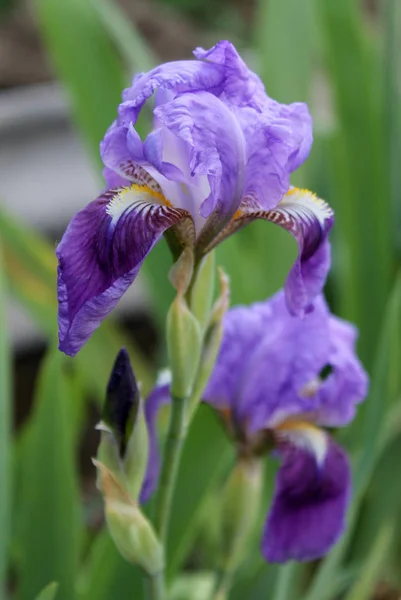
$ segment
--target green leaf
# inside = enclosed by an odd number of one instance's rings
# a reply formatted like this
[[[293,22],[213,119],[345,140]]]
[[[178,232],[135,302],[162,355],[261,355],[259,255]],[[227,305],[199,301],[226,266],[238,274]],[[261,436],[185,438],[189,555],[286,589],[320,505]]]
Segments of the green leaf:
[[[19,600],[30,600],[51,579],[59,582],[59,600],[72,600],[75,596],[75,582],[80,536],[78,523],[79,515],[79,496],[76,478],[71,405],[75,401],[67,393],[70,388],[66,383],[66,377],[63,367],[63,356],[57,352],[51,352],[43,363],[35,398],[35,404],[24,449],[20,457],[22,461],[22,481],[20,487],[21,500],[19,509],[21,513],[20,549],[21,553],[18,596]]]
[[[355,322],[361,330],[360,351],[362,358],[369,367],[372,363],[376,339],[380,328],[381,317],[390,290],[393,267],[394,241],[393,229],[394,217],[390,191],[385,146],[385,123],[382,88],[378,83],[383,81],[377,47],[361,22],[363,18],[357,2],[346,0],[327,0],[316,3],[325,47],[325,61],[333,91],[337,128],[331,144],[332,188],[330,201],[336,213],[337,221],[342,226],[337,231],[338,241],[341,245],[337,270],[339,278],[338,293],[342,315]]]
[[[173,577],[183,562],[191,548],[197,532],[198,520],[202,515],[202,508],[208,496],[209,491],[228,464],[232,455],[231,446],[215,416],[209,407],[201,405],[191,423],[188,437],[185,442],[173,501],[167,549],[168,564],[167,569],[169,579]],[[194,467],[196,471],[196,477],[194,477]]]
[[[35,600],[54,600],[56,597],[57,591],[59,586],[58,583],[51,583],[42,590]]]
[[[361,568],[361,575],[343,600],[369,600],[373,596],[376,584],[380,577],[382,567],[385,561],[388,550],[393,536],[394,530],[392,523],[385,521],[380,528],[380,530],[363,566]]]
[[[394,414],[391,410],[384,419],[383,400],[394,394],[394,382],[399,382],[399,363],[401,302],[401,279],[398,279],[393,292],[389,300],[377,349],[377,353],[370,391],[368,398],[365,402],[366,418],[366,430],[359,429],[363,434],[361,451],[354,463],[354,473],[353,498],[347,531],[343,538],[320,565],[317,571],[305,600],[321,600],[340,570],[341,564],[351,538],[362,499],[381,454],[387,445],[388,435],[392,433],[392,429],[387,421],[394,421]]]
[[[11,505],[10,457],[11,451],[11,360],[6,311],[6,283],[4,273],[2,250],[0,245],[0,596],[3,596],[6,585],[6,581],[8,560],[7,555],[10,535]]]
[[[123,59],[132,73],[139,71],[147,71],[153,68],[158,62],[151,49],[147,44],[138,30],[134,26],[116,3],[109,0],[90,0],[93,7],[97,12],[100,18],[104,28],[120,53]]]
[[[79,600],[109,600],[113,598],[120,598],[131,597],[140,600],[144,599],[142,575],[138,567],[134,567],[124,560],[118,552],[107,530],[103,529],[97,536],[91,547],[90,555],[79,576],[78,583]]]
[[[43,37],[58,74],[67,86],[75,118],[95,158],[99,157],[98,145],[107,129],[116,116],[122,90],[126,83],[125,71],[117,51],[104,31],[99,15],[91,2],[82,2],[82,0],[36,0],[36,9]]]

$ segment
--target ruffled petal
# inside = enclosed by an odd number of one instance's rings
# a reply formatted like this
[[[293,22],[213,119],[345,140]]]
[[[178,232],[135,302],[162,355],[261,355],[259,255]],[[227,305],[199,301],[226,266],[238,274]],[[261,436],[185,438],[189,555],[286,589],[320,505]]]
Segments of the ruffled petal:
[[[265,527],[262,543],[262,553],[269,562],[285,562],[290,560],[307,561],[316,559],[327,553],[343,532],[350,493],[350,470],[348,460],[344,451],[323,432],[310,426],[300,425],[287,430],[282,429],[280,454],[282,459],[282,464],[277,476],[273,501]]]
[[[369,378],[357,356],[355,349],[357,334],[356,328],[349,323],[334,316],[330,316],[329,323],[330,348],[328,362],[332,369],[328,377],[322,382],[318,392],[318,400],[319,404],[316,415],[316,422],[322,426],[331,427],[337,427],[347,425],[354,418],[357,404],[365,398],[368,392]]]
[[[160,468],[160,461],[159,446],[157,432],[157,418],[161,407],[171,401],[170,390],[171,377],[169,371],[162,372],[155,387],[148,397],[145,404],[145,416],[148,429],[149,443],[149,452],[147,468],[139,499],[141,504],[145,503],[149,500],[156,488],[159,476]]]
[[[321,292],[325,283],[331,262],[331,255],[328,236],[334,221],[334,214],[329,205],[309,191],[293,188],[288,192],[274,209],[268,211],[262,210],[258,202],[251,198],[246,198],[241,204],[239,209],[225,229],[221,232],[205,250],[206,253],[223,240],[246,224],[257,219],[265,219],[278,225],[291,233],[298,243],[298,257],[290,271],[285,287],[288,308],[293,315],[302,316],[310,309],[314,298]]]
[[[188,60],[165,63],[147,72],[135,76],[132,86],[123,92],[123,101],[119,108],[119,115],[118,120],[119,124],[127,126],[131,123],[135,124],[140,111],[147,100],[152,96],[156,89],[171,90],[176,94],[182,94],[188,92],[202,90],[220,92],[224,83],[225,72],[223,67],[219,65],[200,61]]]
[[[207,175],[210,187],[210,195],[198,206],[194,206],[191,212],[195,218],[198,212],[207,221],[199,237],[198,245],[205,245],[226,224],[237,209],[241,201],[243,191],[245,160],[245,141],[240,127],[234,115],[219,99],[207,92],[197,92],[196,94],[188,93],[177,97],[171,102],[158,106],[155,110],[156,118],[175,135],[187,143],[190,149],[189,160],[190,176]]]
[[[70,223],[56,251],[59,262],[58,271],[59,332],[60,350],[73,356],[83,345],[101,322],[114,307],[135,278],[143,261],[165,230],[187,219],[193,222],[187,212],[167,205],[165,199],[146,186],[134,186],[106,192],[77,214]]]
[[[197,59],[216,65],[223,66],[225,75],[223,94],[223,100],[238,106],[250,106],[260,111],[266,99],[265,89],[263,84],[259,77],[249,69],[231,42],[222,40],[209,50],[205,50],[199,47],[195,49],[194,54]]]

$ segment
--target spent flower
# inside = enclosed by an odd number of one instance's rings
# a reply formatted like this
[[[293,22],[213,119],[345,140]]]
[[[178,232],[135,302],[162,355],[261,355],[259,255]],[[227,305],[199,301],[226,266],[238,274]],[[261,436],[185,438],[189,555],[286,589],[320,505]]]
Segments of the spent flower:
[[[330,251],[327,236],[334,219],[329,206],[308,191],[290,188],[290,174],[300,166],[308,155],[312,142],[312,122],[306,105],[302,103],[280,104],[268,96],[259,77],[248,68],[230,42],[222,41],[209,50],[195,49],[195,59],[163,64],[146,73],[136,75],[131,86],[124,91],[117,118],[100,144],[107,189],[72,219],[56,251],[59,262],[58,278],[59,326],[60,350],[73,356],[88,339],[135,279],[145,258],[164,233],[176,260],[186,246],[192,248],[196,262],[228,236],[254,219],[267,219],[288,230],[298,242],[299,254],[286,283],[286,294],[289,307],[294,314],[302,314],[322,288],[330,265]],[[153,127],[145,140],[141,139],[136,128],[139,114],[154,95]]]

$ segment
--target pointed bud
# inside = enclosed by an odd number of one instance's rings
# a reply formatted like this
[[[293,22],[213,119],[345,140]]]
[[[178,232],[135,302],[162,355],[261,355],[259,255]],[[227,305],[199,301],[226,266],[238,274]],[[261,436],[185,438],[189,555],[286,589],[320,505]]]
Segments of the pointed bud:
[[[108,384],[102,421],[98,427],[101,431],[101,440],[98,452],[98,458],[114,475],[132,498],[136,500],[139,494],[145,474],[148,456],[148,436],[142,401],[127,351],[122,348],[117,357]]]
[[[212,310],[204,338],[204,342],[202,354],[190,402],[190,414],[192,415],[196,409],[201,399],[204,390],[211,375],[221,344],[223,333],[223,318],[229,306],[230,296],[229,278],[220,267],[218,271],[220,286],[220,294],[216,301]]]
[[[262,484],[262,472],[260,460],[240,459],[235,466],[226,484],[223,494],[221,506],[222,510],[221,523],[221,567],[226,571],[230,571],[236,568],[246,549],[246,544],[253,527],[255,519],[258,513],[258,509]]]
[[[199,323],[189,309],[185,299],[178,293],[170,308],[167,318],[167,344],[169,359],[169,363],[172,374],[171,392],[173,397],[182,398],[187,398],[191,393],[199,363],[202,341],[202,337]]]
[[[109,531],[118,550],[125,559],[132,564],[141,566],[149,576],[153,576],[161,572],[164,567],[163,551],[151,524],[142,513],[138,506],[126,492],[120,482],[108,468],[100,462],[93,460],[98,470],[99,479],[105,502],[105,514]]]
[[[202,331],[204,331],[210,317],[210,313],[213,300],[215,284],[215,254],[213,250],[205,256],[200,262],[192,289],[191,294],[191,309],[194,315],[200,324]]]

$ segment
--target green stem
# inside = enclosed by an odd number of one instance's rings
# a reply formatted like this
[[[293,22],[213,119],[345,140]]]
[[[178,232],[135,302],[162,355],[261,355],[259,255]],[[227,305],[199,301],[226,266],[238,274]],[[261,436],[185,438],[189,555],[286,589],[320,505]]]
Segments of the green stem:
[[[164,578],[163,573],[159,573],[152,576],[146,576],[144,580],[145,584],[145,588],[146,596],[149,600],[165,600]]]
[[[164,450],[158,491],[155,504],[154,523],[155,528],[163,545],[165,545],[167,535],[171,509],[171,505],[176,482],[186,426],[186,416],[188,405],[188,398],[178,398],[173,396],[172,401],[169,427]]]

